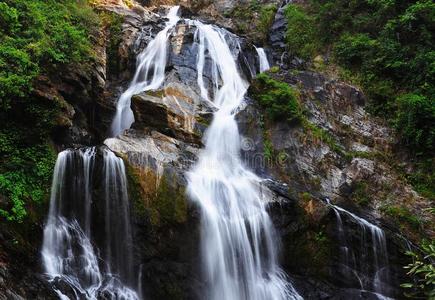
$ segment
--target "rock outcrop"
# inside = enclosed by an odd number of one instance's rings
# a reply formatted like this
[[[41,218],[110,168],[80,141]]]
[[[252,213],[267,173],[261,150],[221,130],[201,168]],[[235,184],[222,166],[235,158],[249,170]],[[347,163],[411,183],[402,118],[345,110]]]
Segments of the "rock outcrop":
[[[314,71],[293,69],[304,64],[285,56],[284,36],[285,22],[280,8],[270,36],[274,63],[283,67],[271,76],[296,88],[307,119],[303,124],[271,121],[249,92],[237,116],[242,138],[242,156],[247,166],[264,179],[263,183],[269,199],[269,211],[282,239],[281,255],[283,267],[305,299],[361,299],[361,292],[355,278],[339,276],[341,267],[336,214],[327,199],[365,218],[385,230],[387,237],[390,271],[393,284],[390,294],[399,299],[402,294],[398,284],[403,281],[403,267],[407,262],[403,254],[408,245],[406,239],[415,241],[422,236],[433,237],[434,219],[425,209],[430,207],[430,202],[416,193],[401,177],[392,159],[392,150],[396,145],[396,139],[388,126],[370,116],[364,109],[365,97],[358,88]],[[151,10],[137,5],[130,9],[115,2],[97,7],[122,18],[122,31],[115,49],[110,49],[110,30],[102,28],[95,45],[98,59],[92,65],[71,67],[57,78],[40,78],[34,95],[62,104],[62,114],[58,116],[54,141],[58,149],[102,143],[123,159],[127,168],[132,211],[134,255],[138,283],[147,299],[197,299],[204,283],[199,268],[199,214],[197,206],[189,200],[186,190],[186,173],[195,162],[202,147],[202,136],[212,117],[215,106],[201,97],[197,81],[196,62],[197,45],[194,41],[194,27],[180,21],[170,41],[165,83],[160,89],[141,93],[132,97],[131,105],[135,118],[132,128],[116,137],[106,138],[117,99],[130,80],[135,68],[135,57],[162,28],[164,21]],[[55,299],[56,295],[46,287],[39,276],[38,241],[31,241],[30,257],[36,259],[28,273],[16,280],[12,267],[5,265],[15,254],[9,245],[1,246],[0,253],[10,253],[10,257],[0,257],[0,299]],[[222,15],[240,1],[182,1],[184,12],[231,28],[231,20]],[[247,81],[254,79],[258,69],[255,50],[248,40],[239,38],[240,47],[232,47]],[[348,230],[350,243],[360,255],[360,232],[354,220],[343,217],[343,224]],[[402,217],[398,228],[396,207],[418,219]],[[175,1],[141,1],[147,5],[171,4]],[[210,86],[210,70],[205,68],[205,84]],[[33,229],[40,235],[43,227],[39,224]],[[25,278],[19,290],[14,290],[21,278]],[[374,295],[364,291],[368,300]]]

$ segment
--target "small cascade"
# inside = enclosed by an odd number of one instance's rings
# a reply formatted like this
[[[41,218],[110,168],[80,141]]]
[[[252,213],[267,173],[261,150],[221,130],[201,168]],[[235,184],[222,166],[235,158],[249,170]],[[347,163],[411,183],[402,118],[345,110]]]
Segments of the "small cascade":
[[[242,78],[237,67],[236,60],[230,49],[239,49],[237,39],[225,30],[196,21],[190,21],[189,24],[196,27],[195,40],[199,45],[197,60],[198,84],[203,98],[212,102],[217,109],[212,122],[205,134],[204,139],[205,148],[200,155],[197,163],[188,174],[188,191],[192,199],[198,203],[202,212],[202,251],[203,267],[207,288],[202,299],[222,300],[256,300],[301,299],[279,267],[277,260],[277,239],[274,228],[266,209],[260,186],[260,178],[245,168],[240,157],[240,137],[234,113],[242,101],[248,85]],[[207,87],[202,78],[206,62],[212,76],[211,83]],[[236,47],[229,47],[230,43]]]
[[[175,6],[170,9],[166,17],[168,20],[165,26],[137,57],[136,70],[133,78],[128,88],[122,94],[118,100],[116,108],[116,113],[111,125],[111,135],[116,136],[124,130],[129,129],[134,120],[134,116],[130,107],[132,95],[148,90],[159,89],[165,78],[165,72],[167,57],[167,49],[168,39],[172,30],[179,20],[178,14],[179,6]]]
[[[258,55],[259,63],[259,69],[260,73],[264,72],[270,69],[269,60],[268,62],[267,56],[264,49],[260,47],[255,47],[256,51]]]
[[[354,214],[338,206],[331,204],[328,199],[328,204],[333,208],[337,221],[338,238],[340,245],[340,254],[342,266],[342,272],[345,278],[355,278],[358,280],[360,289],[374,292],[379,299],[390,299],[384,295],[388,295],[390,279],[387,246],[385,233],[381,228]],[[343,224],[343,216],[351,218],[358,226],[358,231],[361,237],[360,244],[360,253],[359,255],[353,251],[349,241],[348,231]]]
[[[125,245],[132,245],[132,233],[129,218],[130,214],[129,209],[129,200],[127,190],[127,182],[125,169],[123,161],[111,151],[103,151],[103,172],[104,188],[105,210],[105,255],[108,273],[115,272],[130,282],[134,280],[133,273],[132,248]],[[122,241],[118,237],[123,237]]]
[[[97,153],[96,147],[74,150],[66,150],[59,153],[54,172],[52,185],[49,214],[44,230],[42,250],[42,260],[46,275],[61,299],[97,299],[103,297],[110,299],[135,300],[139,299],[135,291],[128,287],[125,283],[130,283],[129,278],[132,272],[132,262],[131,245],[131,232],[129,222],[127,187],[123,161],[108,150],[103,150],[103,185],[106,210],[104,214],[106,250],[101,258],[92,236],[94,220],[92,216],[93,212],[92,192]],[[68,294],[63,290],[65,285],[70,286]]]

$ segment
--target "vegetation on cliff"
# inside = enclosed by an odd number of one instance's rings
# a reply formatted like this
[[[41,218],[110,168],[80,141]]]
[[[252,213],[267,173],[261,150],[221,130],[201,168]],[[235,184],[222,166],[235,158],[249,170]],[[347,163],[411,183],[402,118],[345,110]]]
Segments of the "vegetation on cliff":
[[[302,118],[302,110],[297,98],[297,92],[286,83],[275,80],[265,73],[260,73],[250,87],[253,96],[265,110],[269,117],[273,120],[285,120],[291,122],[299,122]]]
[[[427,297],[427,299],[431,299],[435,298],[435,268],[433,261],[435,258],[435,241],[430,242],[426,241],[422,243],[422,253],[408,251],[407,253],[412,259],[412,263],[405,267],[408,271],[407,274],[413,276],[414,282],[406,283],[400,285],[408,290],[405,295],[412,298],[423,299]]]
[[[245,34],[253,38],[256,42],[265,43],[267,39],[268,33],[274,19],[275,14],[277,10],[277,6],[274,4],[269,4],[263,5],[257,0],[250,0],[252,1],[242,2],[234,7],[231,11],[227,12],[226,16],[232,19],[238,32]]]
[[[414,2],[404,1],[331,1],[308,0],[302,5],[292,4],[287,7],[286,14],[288,21],[287,41],[289,49],[293,54],[308,60],[319,54],[325,54],[333,65],[339,65],[341,76],[361,86],[370,101],[368,107],[371,112],[386,119],[399,135],[401,143],[407,147],[417,161],[417,170],[411,174],[407,174],[408,179],[420,193],[428,197],[435,197],[434,178],[430,171],[434,164],[435,138],[435,83],[434,65],[435,61],[434,43],[435,21],[435,4],[429,0],[422,0]]]
[[[0,114],[2,122],[0,130],[0,196],[0,214],[9,220],[22,221],[26,214],[26,206],[43,201],[47,197],[49,183],[55,159],[55,154],[50,145],[50,133],[55,124],[55,117],[62,105],[55,99],[50,100],[33,95],[35,79],[42,75],[55,74],[62,71],[66,64],[82,62],[92,59],[91,31],[95,29],[99,20],[85,1],[64,0],[60,1],[49,0],[47,1],[5,0],[0,2]]]

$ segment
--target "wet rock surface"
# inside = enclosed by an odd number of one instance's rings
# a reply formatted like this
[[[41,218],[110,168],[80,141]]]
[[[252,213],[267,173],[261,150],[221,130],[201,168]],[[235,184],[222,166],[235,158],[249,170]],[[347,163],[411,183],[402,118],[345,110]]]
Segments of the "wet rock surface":
[[[310,122],[333,138],[328,142],[314,135],[301,125],[270,121],[249,93],[237,116],[242,139],[242,156],[247,166],[261,177],[269,198],[269,211],[282,239],[281,251],[282,265],[297,289],[307,299],[375,299],[373,293],[360,291],[357,277],[346,278],[341,272],[336,216],[331,208],[323,202],[326,198],[382,227],[387,233],[389,260],[394,284],[391,294],[400,300],[402,292],[398,287],[403,280],[402,266],[408,263],[403,255],[406,245],[398,229],[384,212],[385,205],[408,205],[409,210],[429,222],[424,231],[433,236],[432,218],[422,211],[430,205],[401,179],[385,156],[395,145],[395,138],[388,127],[371,117],[364,109],[365,97],[357,88],[313,71],[279,71],[272,76],[299,89],[302,103]],[[133,97],[131,106],[136,120],[132,128],[118,136],[104,140],[104,145],[124,159],[127,168],[132,211],[135,268],[138,284],[143,287],[144,296],[150,299],[198,299],[203,282],[199,268],[199,210],[188,198],[186,191],[186,173],[195,162],[202,147],[201,139],[214,111],[213,105],[201,98],[196,77],[196,54],[198,50],[194,40],[194,28],[180,22],[171,38],[165,84],[161,89],[138,94]],[[150,10],[136,7],[131,9],[115,5],[102,8],[123,16],[121,44],[117,50],[117,72],[112,74],[107,68],[106,43],[96,44],[99,60],[88,69],[74,68],[56,78],[41,78],[36,94],[51,101],[59,101],[64,105],[63,114],[58,117],[58,129],[54,140],[59,148],[96,144],[105,138],[114,112],[115,102],[130,80],[135,68],[135,57],[161,29],[164,21]],[[56,295],[48,289],[39,273],[38,250],[36,246],[28,252],[35,261],[30,273],[16,272],[6,263],[12,259],[0,257],[0,299],[57,299]],[[221,19],[221,13],[239,1],[200,1],[194,6],[188,4],[184,14],[199,15],[231,28],[227,20]],[[279,65],[286,50],[283,41],[285,22],[280,8],[271,31],[270,40],[274,61]],[[251,80],[258,68],[252,45],[241,38],[240,49],[233,48],[247,80]],[[353,220],[344,218],[344,226],[348,229],[351,243],[359,255],[360,231]],[[272,145],[272,157],[265,157],[266,140]],[[205,67],[205,86],[210,85],[210,68]],[[147,5],[159,5],[161,1],[145,1]],[[408,203],[421,203],[418,210]],[[413,233],[405,228],[404,233],[412,238]],[[22,282],[20,289],[16,290],[17,282]],[[102,31],[102,41],[108,39]],[[41,232],[41,226],[34,231]]]
[[[263,177],[283,182],[273,190],[284,196],[278,207],[271,206],[271,213],[283,239],[282,255],[284,267],[294,280],[296,286],[307,299],[346,299],[377,298],[373,293],[358,290],[362,282],[372,280],[359,273],[354,276],[339,275],[342,267],[336,215],[323,201],[329,199],[336,203],[384,229],[387,236],[388,256],[390,279],[389,296],[399,299],[403,298],[403,292],[399,286],[406,278],[402,267],[407,264],[408,259],[404,254],[410,244],[402,237],[404,228],[411,240],[417,234],[432,235],[431,224],[416,230],[409,224],[399,229],[392,224],[394,220],[384,212],[391,205],[404,206],[424,220],[432,220],[429,215],[415,210],[415,206],[408,206],[409,201],[430,207],[430,202],[418,195],[407,183],[403,181],[388,157],[397,140],[391,130],[378,120],[371,117],[364,109],[365,97],[357,88],[315,72],[299,70],[295,71],[283,71],[271,75],[277,79],[286,82],[298,90],[301,103],[306,111],[308,121],[321,131],[321,135],[312,133],[304,124],[291,124],[268,119],[261,108],[247,94],[246,105],[238,115],[239,127],[242,134],[242,155],[248,165]],[[348,239],[357,258],[367,255],[366,250],[359,248],[362,243],[361,238],[361,228],[351,219],[344,218]],[[311,279],[301,282],[299,276],[307,276]],[[302,257],[296,261],[291,257]],[[315,286],[318,292],[311,292]],[[307,260],[301,258],[309,256]]]

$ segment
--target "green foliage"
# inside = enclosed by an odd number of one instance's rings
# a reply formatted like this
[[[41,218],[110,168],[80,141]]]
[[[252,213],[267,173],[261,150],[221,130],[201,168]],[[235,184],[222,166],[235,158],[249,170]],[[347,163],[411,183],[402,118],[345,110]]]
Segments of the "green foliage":
[[[265,73],[260,73],[251,85],[252,95],[266,111],[269,117],[273,120],[285,120],[289,122],[299,122],[302,118],[302,110],[298,101],[298,97],[296,91],[286,83],[275,80]]]
[[[93,13],[90,7],[82,0],[78,1],[68,0],[59,1],[51,0],[44,1],[40,0],[31,1],[21,0],[2,0],[0,4],[0,59],[0,108],[7,109],[12,105],[15,97],[22,97],[28,94],[32,87],[32,80],[43,69],[48,71],[53,70],[59,65],[86,60],[91,57],[91,43],[89,36],[91,32],[96,26],[98,19]]]
[[[47,194],[50,180],[56,157],[54,151],[47,145],[46,147],[40,146],[21,149],[14,154],[13,162],[9,163],[8,170],[2,170],[0,176],[0,194],[8,195],[9,199],[8,206],[0,209],[0,215],[6,218],[10,221],[22,221],[27,214],[25,206],[30,202],[40,203],[44,201]],[[13,165],[18,167],[18,169],[9,168]]]
[[[335,46],[335,55],[337,60],[340,64],[349,68],[354,68],[357,70],[363,68],[369,68],[371,67],[364,64],[370,64],[371,62],[363,59],[367,57],[375,55],[379,51],[377,42],[375,39],[371,39],[367,34],[360,33],[352,35],[353,34],[344,33],[340,38]]]
[[[109,38],[108,44],[106,48],[108,74],[118,74],[120,70],[119,48],[122,38],[122,28],[123,18],[119,15],[114,13],[108,12],[104,12],[101,16],[102,21],[104,25],[108,32]]]
[[[431,199],[435,199],[435,171],[434,173],[435,158],[429,158],[418,163],[415,171],[407,175],[407,180],[412,184],[416,191],[420,193],[421,195]]]
[[[328,237],[327,236],[323,231],[320,231],[316,233],[315,232],[314,239],[317,243],[324,243],[324,242],[328,241]]]
[[[416,149],[418,151],[428,152],[432,149],[435,149],[435,98],[426,97],[416,94],[405,94],[397,97],[397,111],[394,123],[395,127],[402,137],[402,141],[412,149]]]
[[[9,201],[0,205],[0,215],[11,221],[22,221],[27,214],[26,207],[35,204],[41,203],[46,199],[56,156],[48,141],[48,132],[50,131],[56,110],[48,108],[38,103],[34,103],[18,111],[12,110],[7,112],[7,116],[4,112],[0,112],[0,116],[5,123],[0,130],[0,194],[7,197]],[[23,114],[27,119],[28,125],[17,122]]]
[[[263,142],[264,150],[264,156],[268,161],[272,161],[273,157],[274,150],[273,145],[270,139],[268,138],[264,138],[264,144]]]
[[[32,212],[32,207],[41,203],[48,198],[50,179],[56,156],[50,144],[50,135],[61,107],[55,99],[50,101],[32,95],[33,81],[40,74],[50,75],[58,71],[67,64],[84,62],[92,59],[92,47],[91,36],[98,25],[99,19],[84,0],[36,0],[32,1],[22,0],[0,0],[0,118],[2,122],[0,129],[0,215],[7,220],[21,222]]]
[[[399,226],[403,226],[403,224],[407,224],[413,228],[414,229],[418,230],[421,228],[422,222],[418,217],[410,212],[406,207],[398,206],[392,206],[386,205],[382,207],[381,206],[381,211],[392,218]]]
[[[403,284],[400,286],[409,290],[405,293],[406,297],[423,299],[425,298],[430,299],[435,299],[435,266],[434,262],[435,258],[435,241],[430,242],[424,241],[421,246],[423,254],[417,252],[409,251],[406,254],[412,258],[413,262],[403,268],[408,269],[407,273],[413,280],[413,282]]]
[[[298,6],[294,4],[289,4],[284,12],[288,22],[286,36],[286,41],[289,51],[293,54],[305,59],[309,59],[313,57],[319,49],[320,46],[318,42],[317,31],[313,17],[310,16]]]
[[[293,52],[299,56],[307,52],[306,58],[312,57],[313,51],[321,49],[333,49],[333,58],[343,69],[345,74],[352,73],[354,79],[371,99],[370,110],[374,113],[385,118],[393,123],[402,137],[402,141],[419,157],[431,157],[435,149],[433,134],[435,121],[434,113],[435,75],[435,39],[433,35],[435,31],[435,3],[431,0],[408,1],[340,0],[310,0],[306,6],[290,5],[286,12],[289,22],[289,31],[287,35],[289,47],[297,47]]]
[[[11,98],[15,96],[21,97],[25,96],[28,91],[31,90],[31,84],[33,79],[38,72],[38,66],[32,62],[28,53],[15,47],[12,40],[6,40],[0,44],[0,109],[6,109],[10,108],[11,102]]]
[[[267,37],[269,30],[272,25],[277,9],[276,5],[272,4],[268,4],[261,7],[259,13],[259,17],[257,29],[261,33],[263,37]]]

